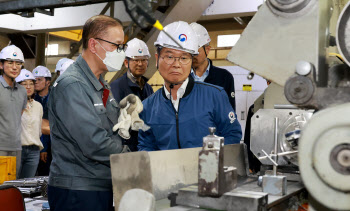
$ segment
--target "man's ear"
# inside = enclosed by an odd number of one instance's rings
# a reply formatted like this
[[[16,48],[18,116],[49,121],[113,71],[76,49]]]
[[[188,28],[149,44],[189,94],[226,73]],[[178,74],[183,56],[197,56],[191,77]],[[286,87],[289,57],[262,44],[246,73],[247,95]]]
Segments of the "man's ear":
[[[92,38],[91,37],[88,41],[88,48],[91,52],[91,53],[95,54],[97,52],[96,47],[96,43],[94,39]]]
[[[205,47],[206,53],[208,56],[211,49],[211,46],[210,45]]]
[[[156,62],[156,67],[158,70],[158,62],[159,62],[158,58],[158,54],[156,52],[155,56]]]
[[[125,67],[128,69],[129,68],[128,65],[128,59],[125,59],[124,62]]]
[[[4,61],[3,61],[1,62],[0,63],[0,69],[2,69],[3,71],[4,67]]]

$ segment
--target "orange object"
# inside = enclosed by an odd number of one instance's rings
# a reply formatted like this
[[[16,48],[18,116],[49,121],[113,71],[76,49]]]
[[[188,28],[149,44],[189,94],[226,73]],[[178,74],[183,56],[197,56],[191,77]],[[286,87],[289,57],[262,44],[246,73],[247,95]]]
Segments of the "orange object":
[[[0,211],[25,211],[24,199],[20,191],[16,187],[9,185],[0,185]]]
[[[0,184],[3,184],[4,181],[15,180],[16,180],[16,157],[12,156],[0,156]]]

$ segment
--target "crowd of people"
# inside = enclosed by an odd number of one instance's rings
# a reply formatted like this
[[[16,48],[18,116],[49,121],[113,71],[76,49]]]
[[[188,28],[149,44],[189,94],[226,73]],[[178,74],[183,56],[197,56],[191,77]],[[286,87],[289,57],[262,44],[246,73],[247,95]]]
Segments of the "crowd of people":
[[[206,29],[198,23],[189,23],[181,21],[173,22],[163,28],[172,38],[161,31],[154,45],[156,50],[155,57],[157,69],[164,80],[164,86],[154,93],[145,76],[151,56],[145,41],[135,38],[125,44],[123,26],[119,20],[101,14],[90,18],[84,25],[82,37],[83,51],[75,61],[65,58],[61,59],[57,64],[55,71],[59,76],[52,84],[52,76],[50,70],[43,66],[38,66],[32,71],[24,69],[24,57],[21,50],[13,45],[3,48],[0,54],[0,67],[3,71],[0,81],[0,156],[16,156],[18,178],[32,177],[36,175],[49,175],[48,197],[51,210],[113,210],[112,184],[109,157],[113,154],[135,151],[149,151],[201,147],[203,137],[208,135],[208,127],[216,127],[216,134],[225,138],[225,144],[240,143],[242,136],[241,126],[236,118],[234,78],[227,70],[216,67],[208,57],[210,50],[210,37]],[[109,85],[103,78],[103,74],[109,71],[119,71],[125,65],[127,72]],[[130,137],[121,136],[114,127],[116,124],[130,125]],[[130,115],[137,110],[140,115]],[[122,106],[123,99],[128,102]],[[138,100],[133,100],[132,96],[136,96]]]

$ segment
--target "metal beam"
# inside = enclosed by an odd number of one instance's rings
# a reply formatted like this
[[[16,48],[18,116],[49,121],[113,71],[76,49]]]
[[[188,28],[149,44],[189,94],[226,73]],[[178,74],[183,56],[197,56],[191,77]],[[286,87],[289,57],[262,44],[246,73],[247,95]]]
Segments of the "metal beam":
[[[16,14],[21,13],[26,11],[30,11],[40,8],[38,9],[43,9],[58,8],[72,6],[80,6],[90,4],[101,3],[105,2],[109,2],[112,0],[72,0],[68,1],[56,0],[44,0],[46,1],[38,0],[18,0],[16,1],[12,1],[0,2],[0,14],[5,14],[12,13]],[[116,0],[119,1],[121,0]]]
[[[196,21],[200,18],[202,14],[214,0],[190,0],[192,1],[184,0],[176,0],[173,5],[169,7],[162,17],[158,19],[162,24],[164,26],[173,22],[180,20],[185,21],[190,23]],[[154,43],[159,33],[157,29],[153,28],[145,37],[144,40],[149,48],[150,53],[152,57],[151,57],[147,71],[145,75],[146,78],[150,78],[157,71],[156,67],[155,52]],[[121,70],[116,73],[107,73],[105,78],[109,83],[122,75],[123,73]]]
[[[77,44],[71,51],[71,52],[68,56],[67,58],[71,58],[70,59],[78,52],[80,47],[82,44],[82,38]],[[104,15],[112,4],[114,6],[114,2],[113,4],[111,3],[109,3],[107,4],[106,5],[100,13],[100,15]]]
[[[36,46],[36,53],[35,62],[35,66],[41,65],[45,66],[45,53],[46,35],[45,33],[41,33],[37,35]]]

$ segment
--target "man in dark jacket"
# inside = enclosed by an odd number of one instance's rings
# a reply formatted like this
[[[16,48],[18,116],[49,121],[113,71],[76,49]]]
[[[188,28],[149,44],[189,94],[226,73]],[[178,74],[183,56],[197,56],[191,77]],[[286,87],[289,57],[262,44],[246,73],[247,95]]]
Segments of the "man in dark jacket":
[[[101,75],[109,71],[119,71],[125,58],[124,32],[121,22],[108,16],[99,15],[91,18],[84,24],[82,37],[83,45],[83,52],[71,66],[56,81],[53,86],[48,103],[50,125],[52,141],[52,151],[53,159],[50,170],[48,197],[51,211],[79,210],[96,211],[113,211],[113,199],[110,160],[110,155],[122,152],[124,147],[118,133],[112,130],[113,126],[117,124],[120,111],[118,105],[110,93],[109,86]]]
[[[224,69],[217,67],[213,66],[212,61],[207,58],[211,47],[210,47],[209,43],[211,40],[209,35],[206,29],[201,25],[194,22],[190,24],[193,29],[197,35],[199,45],[198,50],[199,54],[193,57],[191,75],[195,81],[199,81],[208,83],[216,85],[224,88],[229,98],[230,103],[233,109],[236,111],[234,78],[230,72]]]
[[[153,94],[153,89],[147,82],[148,79],[142,76],[145,74],[148,65],[148,61],[150,57],[151,57],[146,43],[141,40],[134,38],[127,43],[126,58],[124,64],[129,70],[121,77],[112,83],[111,84],[111,90],[115,99],[118,103],[124,98],[130,94],[134,94],[139,97],[141,101],[142,101],[152,94]],[[129,147],[130,151],[137,151],[138,139],[138,132],[131,130],[129,135],[131,136],[129,140],[123,140]]]
[[[36,79],[35,84],[35,89],[36,93],[34,99],[40,103],[43,107],[43,117],[42,124],[46,126],[49,125],[48,116],[48,112],[47,103],[49,99],[51,89],[50,88],[51,78],[52,76],[50,71],[47,67],[43,66],[37,66],[32,72]],[[40,159],[38,167],[38,176],[48,176],[49,174],[51,162],[52,161],[51,144],[50,132],[48,130],[44,130],[42,135],[40,139],[44,147],[40,153]]]

